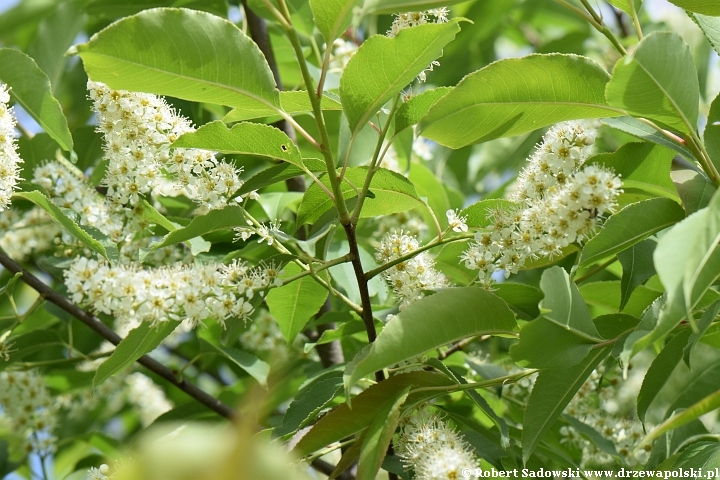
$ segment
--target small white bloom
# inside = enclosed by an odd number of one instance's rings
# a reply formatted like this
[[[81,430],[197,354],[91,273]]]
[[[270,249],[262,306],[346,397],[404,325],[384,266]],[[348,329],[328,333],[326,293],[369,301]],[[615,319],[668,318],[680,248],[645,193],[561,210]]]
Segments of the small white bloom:
[[[466,223],[467,219],[467,216],[459,216],[456,210],[447,210],[446,214],[448,221],[449,227],[454,231],[459,233],[468,231],[468,227]]]

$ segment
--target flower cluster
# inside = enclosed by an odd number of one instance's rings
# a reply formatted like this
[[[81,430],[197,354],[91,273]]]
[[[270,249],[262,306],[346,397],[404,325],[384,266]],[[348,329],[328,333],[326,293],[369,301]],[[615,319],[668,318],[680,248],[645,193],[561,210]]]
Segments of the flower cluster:
[[[105,154],[109,163],[104,182],[108,187],[108,197],[120,205],[139,203],[141,195],[146,195],[166,182],[166,175],[172,175],[178,189],[184,188],[188,195],[207,209],[222,208],[232,201],[228,199],[242,184],[234,165],[216,159],[212,152],[194,149],[170,149],[170,145],[183,134],[195,130],[187,118],[181,116],[161,98],[154,95],[113,90],[101,83],[89,81],[88,87],[98,118],[98,130],[105,136]]]
[[[111,473],[110,467],[106,464],[102,464],[99,468],[91,467],[88,471],[86,476],[86,480],[111,480],[115,477]]]
[[[444,7],[417,12],[408,12],[397,14],[390,28],[386,34],[389,37],[396,37],[401,30],[429,23],[447,23],[449,11],[446,7]],[[434,67],[441,64],[437,61],[432,61],[428,67],[418,75],[418,79],[421,83],[426,81],[427,72],[433,71]]]
[[[129,375],[126,379],[128,401],[132,404],[136,406],[142,423],[146,427],[153,423],[159,416],[171,410],[174,406],[172,402],[167,398],[163,390],[159,387],[147,376],[138,372]]]
[[[14,129],[16,121],[13,115],[12,109],[8,106],[10,99],[8,88],[0,82],[0,212],[8,207],[14,190],[19,179],[19,175],[20,169],[19,165],[22,161],[17,153],[17,147],[15,139]]]
[[[384,277],[399,300],[401,310],[408,305],[424,297],[423,291],[437,289],[449,286],[446,277],[435,269],[435,262],[427,252],[422,252],[409,259],[397,264],[383,272]],[[384,236],[375,254],[376,260],[383,263],[394,261],[419,249],[420,245],[417,238],[406,234],[402,231],[389,233]]]
[[[224,325],[226,319],[231,317],[246,318],[253,310],[250,300],[256,292],[279,285],[278,270],[272,265],[252,269],[237,260],[228,265],[214,264],[175,265],[153,269],[142,269],[132,265],[109,266],[105,262],[83,257],[76,259],[64,273],[69,295],[74,303],[88,303],[93,310],[114,316],[120,324],[117,328],[127,325],[135,326],[144,321],[157,324],[170,320],[182,320],[194,327],[210,317]]]
[[[550,130],[545,136],[543,142],[529,160],[530,164],[520,175],[517,187],[511,198],[520,203],[514,208],[500,208],[493,213],[491,225],[486,230],[476,234],[475,239],[461,257],[467,268],[480,270],[479,280],[486,285],[490,285],[492,273],[503,270],[506,277],[517,272],[528,258],[559,256],[563,248],[573,243],[585,241],[594,231],[604,215],[616,208],[622,185],[620,178],[611,171],[594,165],[583,167],[594,141],[594,134],[586,123],[575,122],[561,124]]]
[[[646,463],[649,457],[649,447],[635,451],[638,444],[644,437],[642,424],[634,418],[634,406],[645,371],[644,370],[621,383],[619,377],[619,372],[604,372],[594,370],[565,410],[565,414],[575,417],[593,428],[606,438],[615,444],[616,450],[624,465],[632,467]],[[583,466],[609,465],[614,463],[612,456],[601,450],[594,444],[582,438],[574,428],[570,425],[561,427],[562,443],[574,444],[583,450]],[[617,404],[624,399],[629,408],[621,408],[625,405]]]
[[[350,59],[357,51],[359,47],[356,42],[339,39],[336,39],[332,45],[332,59],[329,64],[329,72],[340,74],[343,72]]]
[[[44,455],[54,452],[56,439],[52,434],[56,421],[54,402],[44,384],[42,375],[34,370],[24,372],[8,371],[0,372],[0,404],[3,410],[3,414],[9,422],[12,430],[21,435],[25,438],[25,449],[28,454],[32,452]]]
[[[61,234],[61,229],[44,210],[38,207],[34,207],[26,211],[21,211],[14,208],[9,208],[0,213],[0,247],[12,258],[19,260],[24,260],[36,253],[50,249]]]
[[[250,324],[248,328],[239,338],[240,344],[244,350],[260,354],[272,354],[275,359],[287,357],[289,347],[281,332],[277,321],[268,311],[262,310]]]
[[[468,444],[464,441],[456,431],[438,417],[421,411],[415,416],[410,418],[407,424],[402,429],[396,447],[396,451],[406,465],[414,469],[416,480],[440,480],[461,479],[463,469],[474,469],[479,468],[479,464]]]

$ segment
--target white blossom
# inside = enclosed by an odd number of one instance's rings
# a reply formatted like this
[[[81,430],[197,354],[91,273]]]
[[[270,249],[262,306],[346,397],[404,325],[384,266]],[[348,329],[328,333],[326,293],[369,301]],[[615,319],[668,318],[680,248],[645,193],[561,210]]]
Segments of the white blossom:
[[[447,210],[446,214],[448,221],[449,227],[454,231],[459,233],[468,231],[468,227],[466,223],[467,219],[467,216],[459,216],[457,210]]]
[[[13,115],[12,108],[9,107],[10,96],[7,86],[0,82],[0,211],[2,211],[10,205],[11,198],[14,191],[19,180],[20,166],[22,160],[17,153],[17,146],[14,131],[16,120]]]
[[[129,402],[137,407],[142,424],[146,427],[153,423],[159,416],[171,410],[174,406],[172,402],[168,400],[164,392],[147,376],[139,372],[135,372],[128,376],[125,380],[128,389],[127,393]]]
[[[435,269],[435,262],[427,252],[422,252],[409,259],[397,264],[383,272],[383,276],[392,289],[399,301],[401,310],[408,305],[424,297],[423,290],[430,290],[442,288],[448,286],[448,282],[444,275]],[[420,245],[417,238],[406,234],[402,231],[389,233],[384,236],[376,252],[375,257],[379,262],[386,263],[398,259],[419,249]]]

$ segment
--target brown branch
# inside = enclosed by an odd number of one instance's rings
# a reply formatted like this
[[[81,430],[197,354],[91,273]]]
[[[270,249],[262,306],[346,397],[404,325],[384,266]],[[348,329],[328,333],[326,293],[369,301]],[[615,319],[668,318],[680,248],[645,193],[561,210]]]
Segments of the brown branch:
[[[9,257],[4,252],[0,251],[0,264],[13,274],[22,273],[21,280],[36,291],[44,298],[79,320],[112,344],[118,345],[122,339],[118,334],[93,315],[89,313],[55,291]],[[175,386],[220,415],[231,420],[237,415],[234,410],[219,400],[211,396],[193,384],[184,379],[179,380],[173,371],[146,355],[139,358],[137,362]]]

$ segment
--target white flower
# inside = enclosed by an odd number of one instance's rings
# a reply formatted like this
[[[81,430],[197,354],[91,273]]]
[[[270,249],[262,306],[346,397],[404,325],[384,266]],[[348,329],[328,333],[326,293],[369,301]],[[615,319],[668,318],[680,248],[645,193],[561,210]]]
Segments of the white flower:
[[[168,400],[163,391],[148,377],[141,373],[137,372],[128,376],[125,381],[128,388],[127,393],[129,402],[137,407],[143,426],[148,426],[164,413],[171,410],[174,406],[172,402]],[[102,472],[102,466],[100,472],[106,474],[106,472]]]
[[[468,227],[466,223],[467,219],[467,216],[458,216],[457,210],[447,210],[446,214],[448,221],[449,226],[453,231],[458,232],[468,232]]]
[[[0,82],[0,211],[2,211],[10,205],[11,198],[19,179],[20,168],[19,164],[23,162],[17,153],[17,146],[15,138],[14,129],[16,122],[12,110],[8,105],[10,100],[9,92],[6,86]]]

